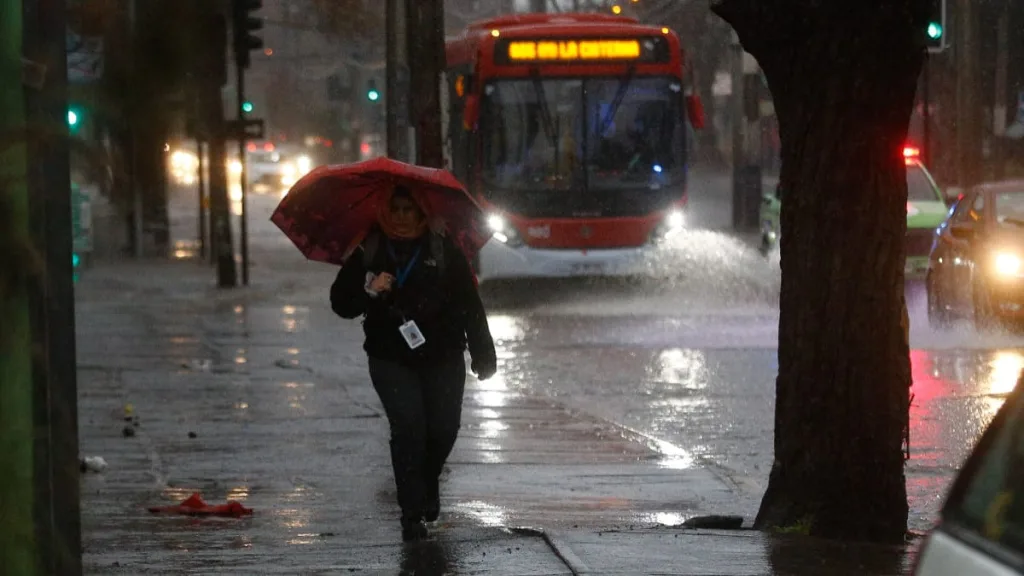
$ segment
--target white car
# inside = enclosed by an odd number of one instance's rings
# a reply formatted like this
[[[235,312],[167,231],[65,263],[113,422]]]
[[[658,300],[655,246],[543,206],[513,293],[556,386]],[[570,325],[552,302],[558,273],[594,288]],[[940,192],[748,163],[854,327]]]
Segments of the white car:
[[[1017,388],[1009,397],[983,435],[954,482],[941,513],[939,522],[922,546],[913,573],[918,576],[1007,576],[1024,574],[1024,397],[1019,380]]]
[[[311,157],[300,150],[279,146],[269,143],[250,145],[247,155],[248,180],[254,193],[274,193],[287,190],[300,178],[313,169],[314,163]]]

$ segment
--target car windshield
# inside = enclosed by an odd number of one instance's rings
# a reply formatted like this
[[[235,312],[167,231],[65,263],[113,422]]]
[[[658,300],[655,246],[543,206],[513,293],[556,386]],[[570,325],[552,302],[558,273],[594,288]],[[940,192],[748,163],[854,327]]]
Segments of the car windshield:
[[[683,178],[683,128],[679,111],[678,84],[669,79],[624,77],[618,78],[496,80],[485,88],[483,175],[489,185],[507,189],[564,190],[587,181],[591,189],[657,187]]]
[[[1024,190],[1017,192],[1012,192],[996,194],[994,199],[996,219],[1000,226],[1024,227]]]
[[[944,202],[944,200],[932,181],[927,174],[922,166],[918,164],[908,164],[907,169],[908,201],[913,202]]]

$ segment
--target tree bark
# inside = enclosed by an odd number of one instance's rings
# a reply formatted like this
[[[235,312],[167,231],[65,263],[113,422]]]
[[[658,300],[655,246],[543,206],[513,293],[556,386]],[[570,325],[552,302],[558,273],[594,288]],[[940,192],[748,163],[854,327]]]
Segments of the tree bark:
[[[902,543],[906,532],[907,510],[903,442],[908,424],[910,373],[908,338],[902,323],[905,312],[903,277],[907,190],[902,152],[923,58],[923,9],[919,0],[812,3],[799,0],[720,0],[713,9],[735,28],[746,50],[759,59],[773,95],[780,126],[782,153],[782,214],[779,372],[776,385],[775,460],[755,524],[759,529],[796,528],[821,537]]]

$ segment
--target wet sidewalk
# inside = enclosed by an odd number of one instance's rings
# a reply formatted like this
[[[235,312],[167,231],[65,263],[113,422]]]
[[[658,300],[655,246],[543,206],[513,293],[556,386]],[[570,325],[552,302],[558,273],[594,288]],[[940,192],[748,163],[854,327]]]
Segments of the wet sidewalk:
[[[387,443],[387,425],[367,378],[359,324],[334,318],[325,299],[334,272],[328,267],[299,261],[286,251],[257,252],[253,287],[217,292],[210,267],[185,261],[111,265],[89,270],[77,288],[81,455],[103,457],[110,466],[103,473],[86,473],[81,484],[86,571],[93,574],[690,574],[900,574],[906,562],[902,551],[860,550],[770,539],[753,532],[706,532],[672,528],[691,517],[708,514],[748,514],[733,505],[737,485],[695,456],[588,415],[570,412],[549,397],[526,394],[499,376],[487,382],[468,381],[462,433],[442,483],[443,514],[430,543],[401,545]],[[235,498],[256,511],[250,518],[205,520],[150,515],[146,507],[177,503],[196,490],[210,503]]]

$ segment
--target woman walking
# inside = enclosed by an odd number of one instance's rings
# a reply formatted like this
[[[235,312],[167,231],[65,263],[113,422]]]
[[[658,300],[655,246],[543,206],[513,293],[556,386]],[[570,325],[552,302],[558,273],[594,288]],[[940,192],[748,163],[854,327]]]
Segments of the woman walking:
[[[485,313],[468,260],[450,239],[431,230],[423,205],[409,189],[397,186],[382,206],[376,226],[341,268],[331,289],[332,310],[346,320],[366,316],[363,322],[371,381],[386,411],[390,426],[390,445],[404,541],[426,538],[425,522],[435,522],[440,512],[439,477],[458,435],[466,373],[464,353],[468,345],[474,373],[483,381],[496,373],[496,355]]]

